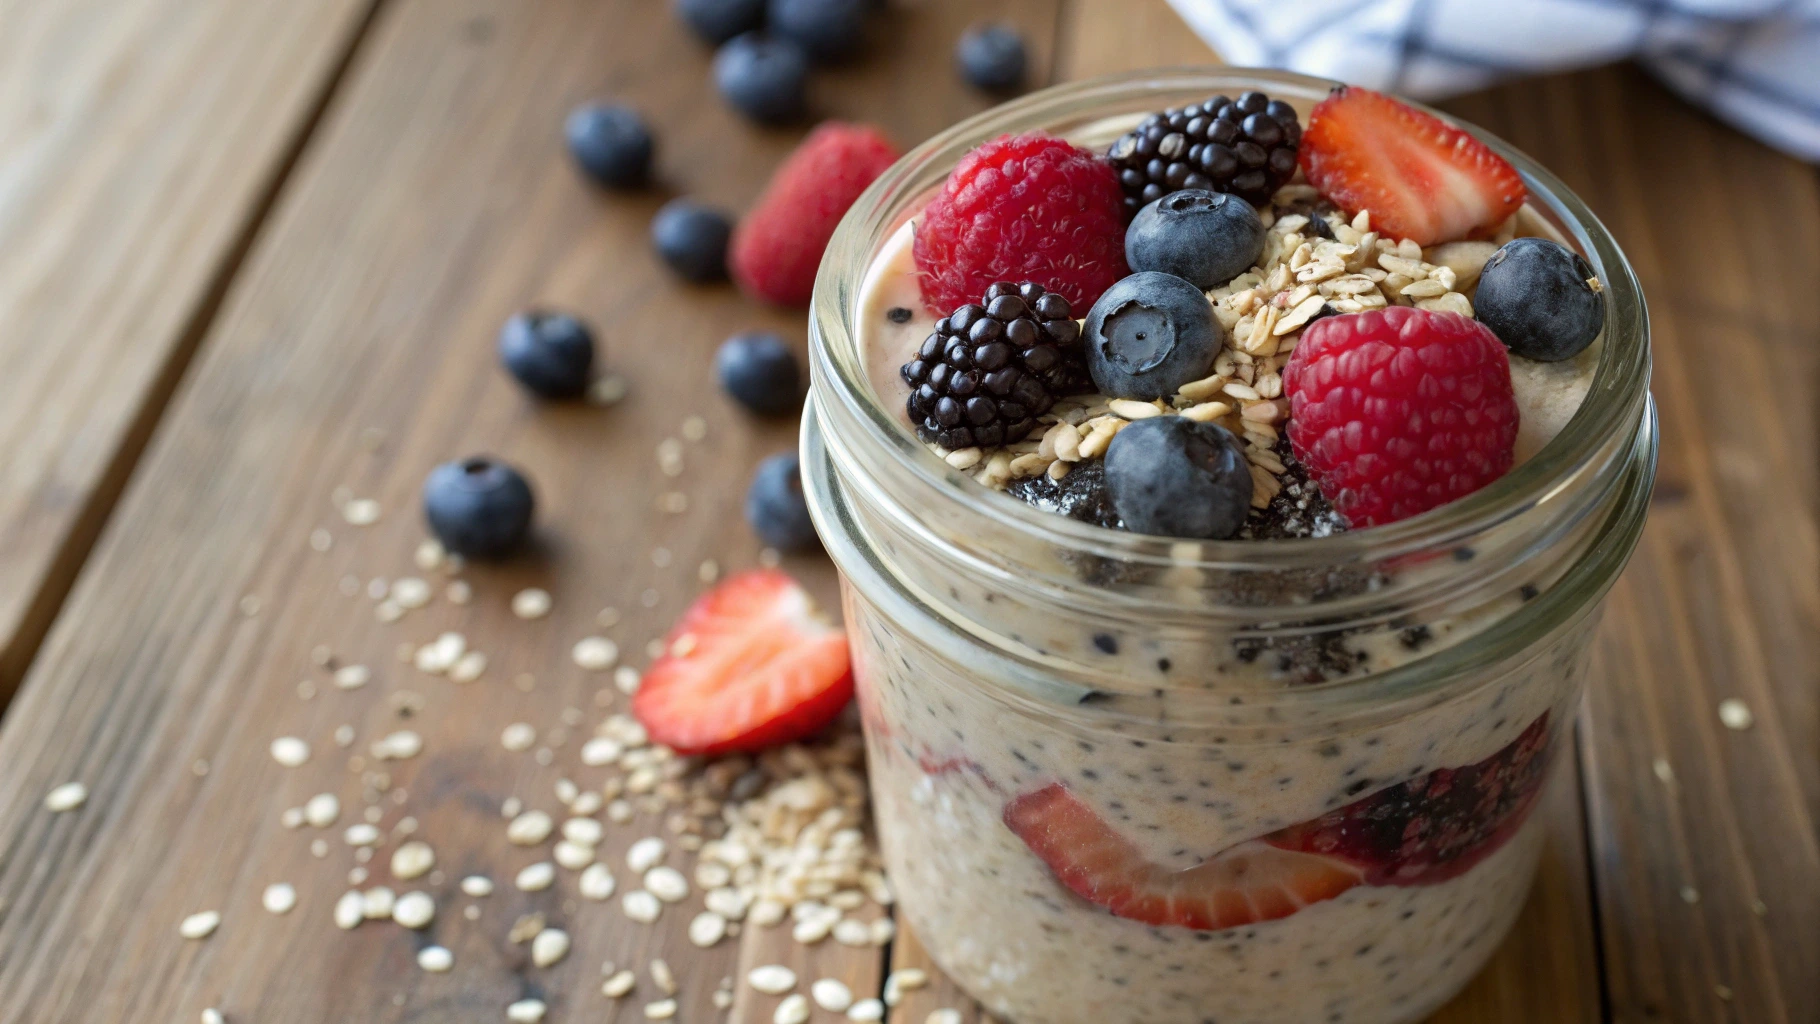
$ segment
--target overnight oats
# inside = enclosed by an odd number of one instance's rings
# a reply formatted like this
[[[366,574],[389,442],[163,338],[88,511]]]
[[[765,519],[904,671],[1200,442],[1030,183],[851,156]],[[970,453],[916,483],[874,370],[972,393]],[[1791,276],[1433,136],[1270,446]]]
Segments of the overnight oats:
[[[1286,74],[1220,70],[1105,79],[1039,93],[955,127],[898,162],[854,207],[827,251],[812,312],[815,381],[804,433],[805,486],[824,541],[839,565],[881,841],[905,919],[939,963],[992,1012],[1020,1023],[1410,1021],[1438,1007],[1481,967],[1520,910],[1541,847],[1534,807],[1569,742],[1597,608],[1639,534],[1656,459],[1644,310],[1630,270],[1607,233],[1559,183],[1519,154],[1386,96]]]

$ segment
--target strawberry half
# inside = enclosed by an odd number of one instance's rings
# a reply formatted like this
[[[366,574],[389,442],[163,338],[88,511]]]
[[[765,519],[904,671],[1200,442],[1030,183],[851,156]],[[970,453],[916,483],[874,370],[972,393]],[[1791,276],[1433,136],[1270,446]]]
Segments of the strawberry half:
[[[1409,238],[1423,246],[1488,233],[1522,206],[1528,191],[1516,169],[1472,135],[1429,114],[1371,90],[1342,85],[1314,107],[1300,146],[1300,162],[1308,181],[1350,215],[1369,209],[1374,228],[1388,238]]]
[[[734,751],[753,751],[801,738],[827,725],[852,698],[853,684],[848,643],[843,632],[818,616],[806,591],[788,575],[776,570],[753,570],[729,578],[694,602],[665,639],[665,653],[649,667],[633,700],[633,711],[652,739],[685,754],[716,754]]]
[[[1333,898],[1363,881],[1363,871],[1349,862],[1317,853],[1283,849],[1255,840],[1239,844],[1186,871],[1172,871],[1145,860],[1140,851],[1065,787],[1056,783],[1013,800],[1005,809],[1004,821],[1051,870],[1058,880],[1077,895],[1122,917],[1151,924],[1215,930],[1286,917],[1307,905]]]

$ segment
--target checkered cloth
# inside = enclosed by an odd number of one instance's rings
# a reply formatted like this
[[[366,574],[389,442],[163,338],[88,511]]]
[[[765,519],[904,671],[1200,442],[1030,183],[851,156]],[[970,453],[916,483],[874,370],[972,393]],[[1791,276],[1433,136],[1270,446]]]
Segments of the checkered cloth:
[[[1808,160],[1820,161],[1820,0],[1169,0],[1191,27],[1232,64],[1281,67],[1429,99],[1471,90],[1508,77],[1566,69],[1633,57],[1675,91],[1764,141]]]

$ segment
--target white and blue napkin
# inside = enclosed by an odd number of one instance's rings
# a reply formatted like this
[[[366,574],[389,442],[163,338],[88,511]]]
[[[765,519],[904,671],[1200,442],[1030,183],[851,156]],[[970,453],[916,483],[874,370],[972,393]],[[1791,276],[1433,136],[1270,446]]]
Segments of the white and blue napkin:
[[[1284,68],[1431,100],[1487,86],[1502,79],[1634,58],[1681,95],[1764,141],[1807,160],[1820,161],[1820,0],[1169,0],[1190,26],[1229,63]]]

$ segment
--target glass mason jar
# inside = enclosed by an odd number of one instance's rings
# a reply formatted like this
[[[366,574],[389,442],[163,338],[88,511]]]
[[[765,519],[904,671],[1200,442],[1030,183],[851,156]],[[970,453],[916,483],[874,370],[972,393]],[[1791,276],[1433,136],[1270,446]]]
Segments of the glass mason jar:
[[[1605,228],[1552,175],[1496,139],[1485,139],[1524,175],[1533,213],[1587,257],[1604,284],[1608,312],[1589,396],[1556,438],[1501,479],[1464,499],[1404,522],[1318,539],[1189,542],[1107,530],[1028,507],[934,457],[872,376],[886,360],[860,348],[859,297],[868,266],[970,148],[1002,133],[1042,129],[1099,150],[1148,112],[1257,88],[1308,111],[1332,83],[1289,74],[1232,68],[1149,72],[1055,87],[991,110],[935,136],[889,169],[847,214],[821,265],[811,316],[813,385],[801,441],[808,502],[843,581],[880,838],[904,918],[938,963],[992,1012],[1017,1023],[1406,1021],[1424,1016],[1461,988],[1491,954],[1519,911],[1537,863],[1541,827],[1531,813],[1546,774],[1567,754],[1598,605],[1633,550],[1643,523],[1657,457],[1645,310],[1632,270]]]

